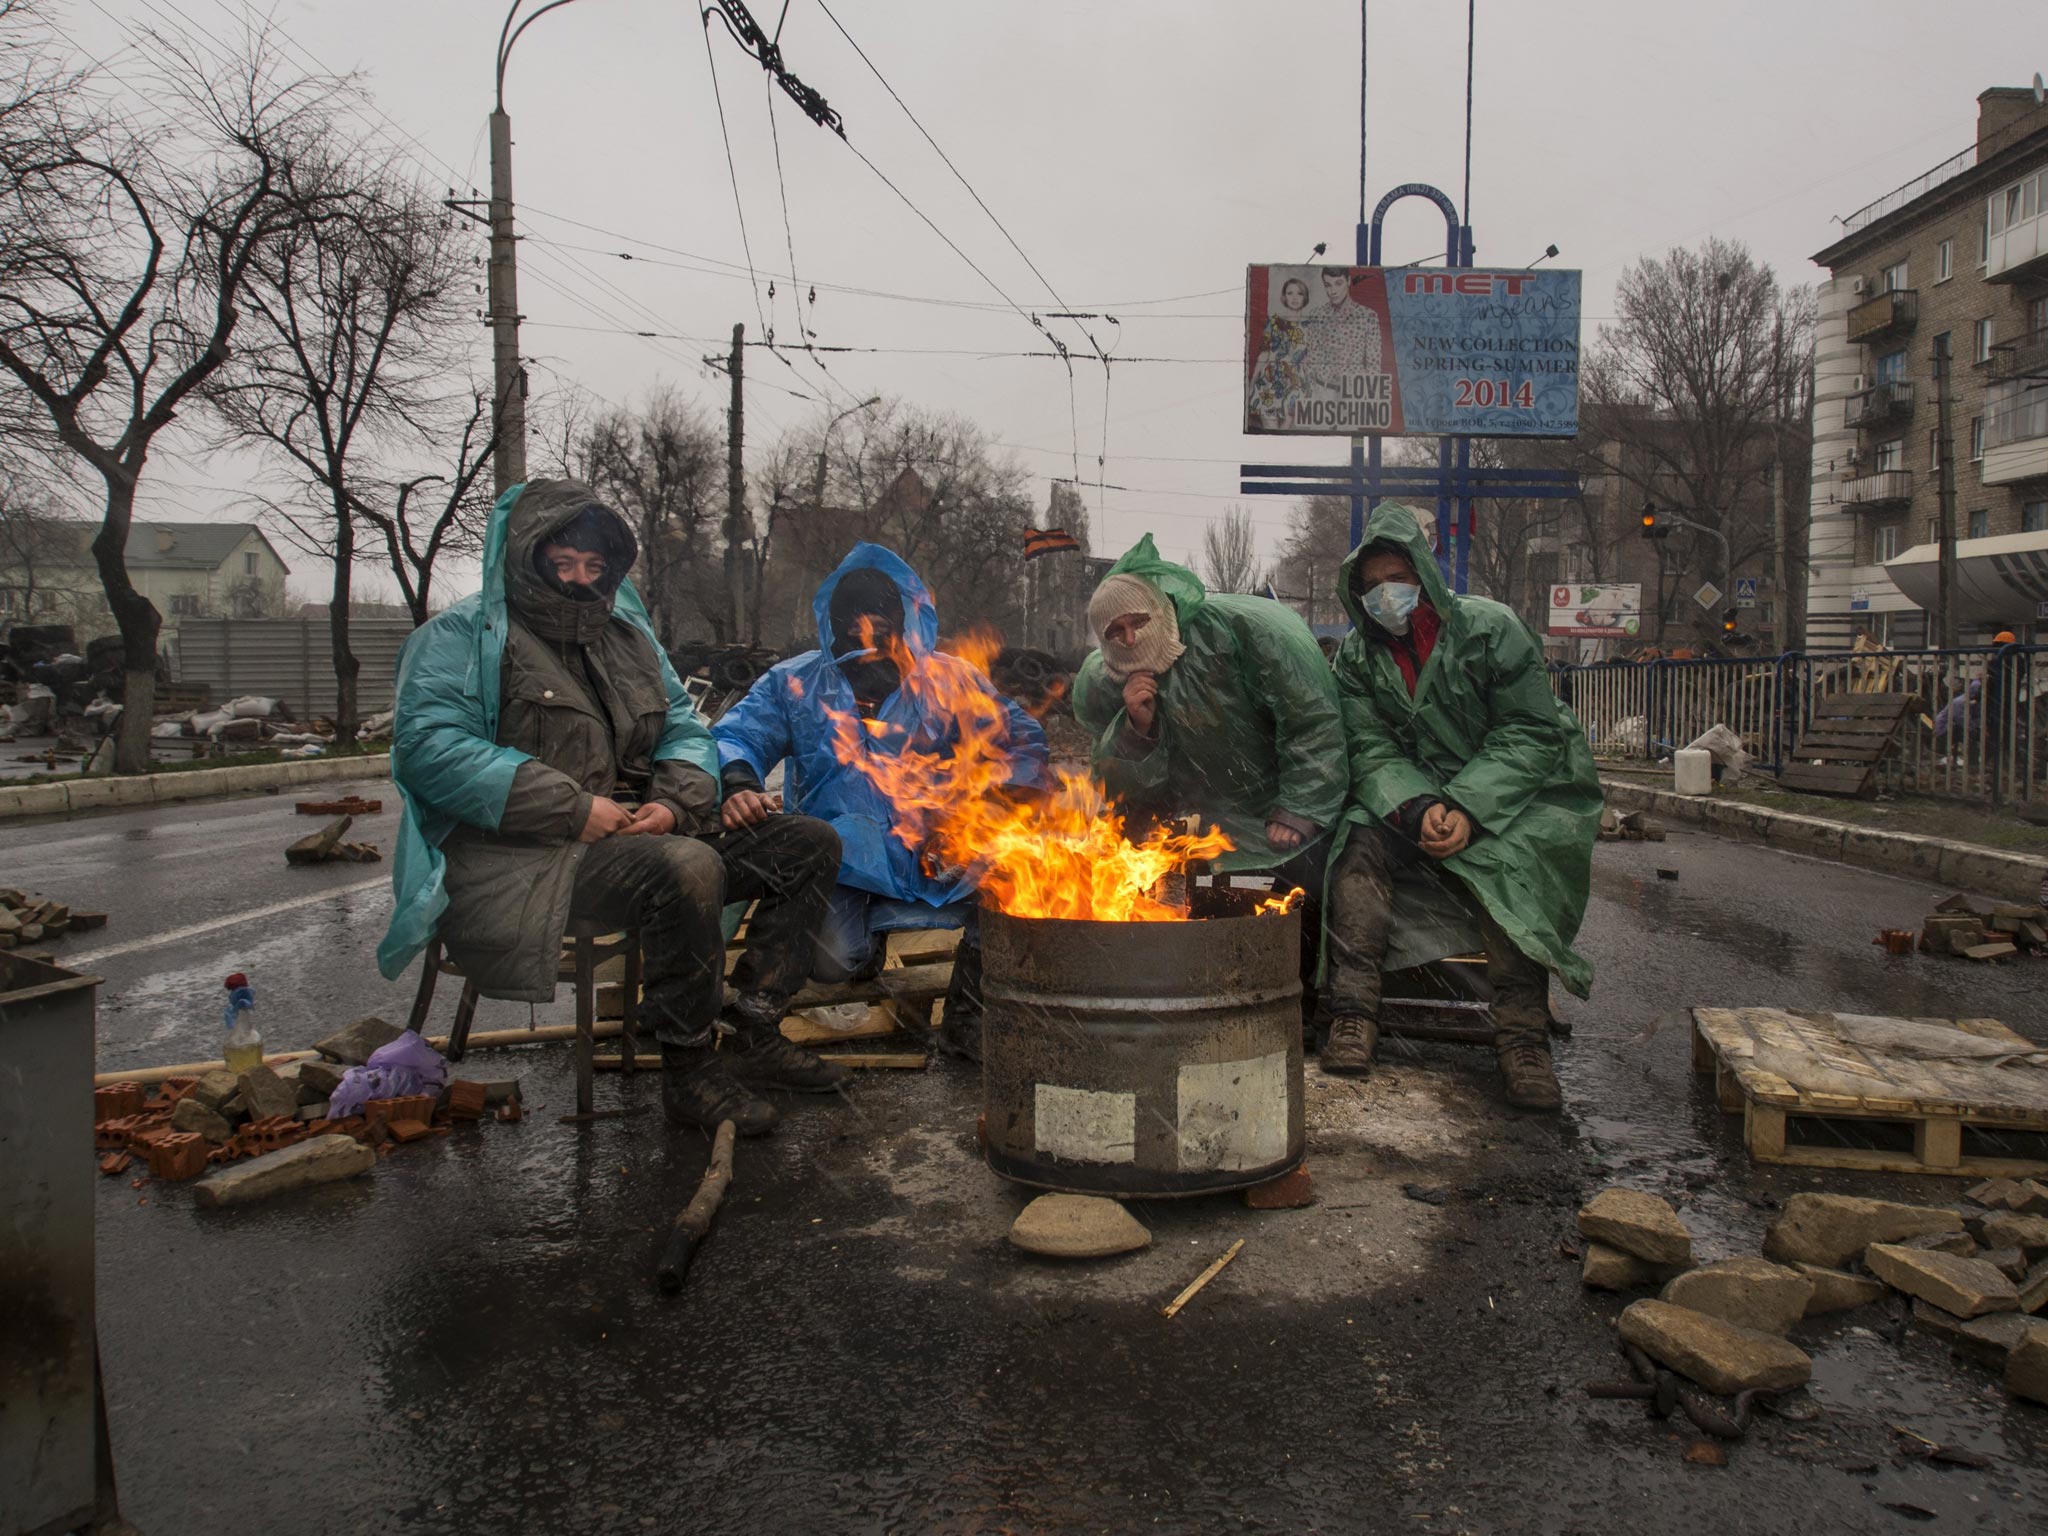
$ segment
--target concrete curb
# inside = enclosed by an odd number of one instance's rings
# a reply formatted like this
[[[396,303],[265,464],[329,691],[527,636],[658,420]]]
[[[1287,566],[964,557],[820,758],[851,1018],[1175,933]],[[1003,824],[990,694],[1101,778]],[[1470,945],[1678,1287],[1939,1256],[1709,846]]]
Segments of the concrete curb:
[[[2037,903],[2048,872],[2048,861],[2035,855],[2020,854],[1914,834],[1890,832],[1708,797],[1683,796],[1669,790],[1602,778],[1607,803],[1618,811],[1644,811],[1676,823],[1700,826],[1731,837],[2020,903]]]
[[[241,793],[340,780],[389,776],[389,754],[339,758],[315,758],[172,773],[70,780],[52,784],[0,785],[0,823],[68,814],[89,809],[127,808],[215,798]]]

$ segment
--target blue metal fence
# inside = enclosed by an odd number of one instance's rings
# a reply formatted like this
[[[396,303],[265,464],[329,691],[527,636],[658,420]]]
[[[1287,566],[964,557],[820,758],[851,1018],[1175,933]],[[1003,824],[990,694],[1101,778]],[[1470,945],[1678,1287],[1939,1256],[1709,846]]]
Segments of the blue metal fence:
[[[1880,789],[1981,801],[2048,803],[2048,645],[1798,653],[1739,659],[1668,660],[1565,667],[1553,671],[1553,685],[1576,712],[1597,755],[1657,762],[1718,724],[1733,730],[1758,767],[1775,774],[1793,758],[1816,699],[1842,693],[1902,693],[1915,699],[1876,775]]]

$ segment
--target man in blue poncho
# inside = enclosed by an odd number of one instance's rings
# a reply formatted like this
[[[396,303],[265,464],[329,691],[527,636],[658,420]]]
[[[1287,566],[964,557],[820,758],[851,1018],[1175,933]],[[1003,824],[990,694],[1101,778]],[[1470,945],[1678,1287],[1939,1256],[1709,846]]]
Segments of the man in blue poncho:
[[[409,639],[399,666],[391,773],[406,805],[394,867],[395,909],[378,961],[392,978],[436,935],[485,997],[547,1002],[554,994],[562,934],[571,917],[639,928],[645,960],[642,1017],[651,1023],[664,1055],[664,1102],[670,1121],[709,1128],[731,1118],[742,1135],[771,1130],[778,1113],[753,1087],[830,1092],[845,1073],[784,1041],[779,1020],[806,977],[840,851],[830,826],[803,816],[721,831],[716,747],[655,639],[640,598],[625,579],[638,553],[629,524],[579,481],[542,479],[511,490],[495,507],[484,551],[484,590],[432,619]],[[722,908],[727,901],[757,900],[746,949],[729,977],[736,1001],[724,1008]]]
[[[838,879],[811,963],[819,980],[840,980],[878,970],[884,952],[877,938],[894,929],[964,926],[940,1042],[953,1053],[979,1059],[979,943],[972,923],[974,879],[930,855],[915,812],[894,805],[852,755],[943,754],[959,739],[961,709],[986,709],[996,689],[964,660],[937,650],[938,620],[930,592],[906,562],[882,546],[864,543],[851,550],[813,599],[820,647],[775,665],[715,726],[729,828],[772,826],[779,802],[829,822],[842,843]],[[1009,764],[1006,793],[1033,794],[1049,785],[1049,754],[1043,730],[1023,708],[1003,698],[993,746]],[[771,772],[786,762],[782,802],[765,791]]]

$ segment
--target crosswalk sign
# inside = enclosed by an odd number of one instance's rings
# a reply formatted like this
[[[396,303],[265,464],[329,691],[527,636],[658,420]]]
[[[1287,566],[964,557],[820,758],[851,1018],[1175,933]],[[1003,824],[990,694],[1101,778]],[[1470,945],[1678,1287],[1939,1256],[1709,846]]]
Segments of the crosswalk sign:
[[[1753,578],[1737,578],[1735,585],[1735,603],[1738,608],[1753,608],[1757,606],[1758,596],[1758,579]]]

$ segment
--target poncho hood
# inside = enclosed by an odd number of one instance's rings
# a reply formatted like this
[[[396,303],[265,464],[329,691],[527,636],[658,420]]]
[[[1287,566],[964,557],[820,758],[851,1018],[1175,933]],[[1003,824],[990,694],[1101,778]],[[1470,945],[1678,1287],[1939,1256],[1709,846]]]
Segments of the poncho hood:
[[[1364,641],[1385,642],[1389,634],[1365,612],[1354,584],[1354,571],[1375,544],[1394,545],[1406,553],[1418,574],[1423,600],[1431,606],[1445,626],[1454,626],[1458,619],[1456,604],[1422,529],[1422,520],[1432,514],[1399,502],[1386,502],[1375,509],[1367,521],[1362,542],[1340,565],[1338,593],[1354,629]]]

